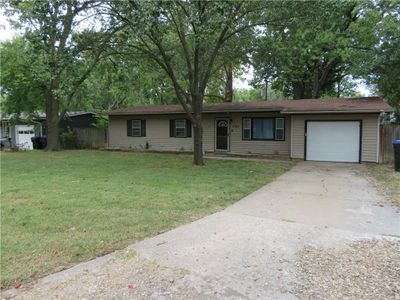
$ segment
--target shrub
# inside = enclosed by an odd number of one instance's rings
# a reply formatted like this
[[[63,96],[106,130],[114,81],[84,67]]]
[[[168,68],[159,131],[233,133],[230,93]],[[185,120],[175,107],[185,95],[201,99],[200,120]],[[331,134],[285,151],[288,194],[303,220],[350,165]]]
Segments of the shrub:
[[[78,144],[76,134],[73,130],[69,129],[68,130],[62,133],[61,136],[61,144],[64,149],[76,149],[78,148]]]

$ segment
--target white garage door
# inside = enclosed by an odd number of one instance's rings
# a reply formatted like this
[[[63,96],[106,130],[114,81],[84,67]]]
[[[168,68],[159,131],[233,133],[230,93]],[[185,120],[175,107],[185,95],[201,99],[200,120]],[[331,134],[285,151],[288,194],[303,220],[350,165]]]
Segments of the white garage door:
[[[31,139],[31,138],[35,136],[34,127],[33,125],[17,125],[16,128],[16,143],[18,147],[25,149],[33,149],[33,145]]]
[[[359,121],[308,121],[307,124],[306,149],[306,160],[323,161],[352,162],[359,162],[360,140],[360,127],[361,125]]]

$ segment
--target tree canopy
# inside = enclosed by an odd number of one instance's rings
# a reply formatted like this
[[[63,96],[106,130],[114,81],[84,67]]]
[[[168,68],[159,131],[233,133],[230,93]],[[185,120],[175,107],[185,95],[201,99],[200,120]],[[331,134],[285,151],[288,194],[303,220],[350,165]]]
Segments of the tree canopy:
[[[177,99],[191,120],[194,128],[194,164],[203,165],[202,132],[202,108],[207,87],[213,75],[226,65],[225,55],[232,58],[234,51],[237,47],[225,47],[232,38],[239,38],[257,25],[267,24],[268,17],[259,18],[263,2],[257,1],[156,1],[136,1],[132,2],[110,1],[112,12],[115,18],[126,25],[128,29],[124,31],[125,35],[123,39],[129,47],[141,53],[160,67],[170,79]]]
[[[14,16],[13,25],[23,30],[23,35],[10,41],[2,42],[0,48],[2,58],[1,89],[3,111],[12,112],[46,110],[49,133],[49,149],[59,149],[57,124],[67,109],[87,109],[101,111],[140,104],[181,104],[193,123],[194,133],[195,164],[202,164],[202,106],[207,102],[261,100],[286,97],[291,99],[356,96],[356,83],[361,80],[396,108],[400,108],[400,50],[400,4],[396,1],[271,1],[207,1],[81,0],[34,0],[2,2],[2,7],[9,16]],[[233,78],[250,67],[254,69],[253,90],[234,90],[232,86]]]
[[[3,3],[3,7],[8,15],[13,15],[19,17],[14,25],[24,29],[24,36],[14,43],[7,43],[3,46],[7,51],[2,51],[2,55],[14,56],[9,50],[14,49],[25,56],[15,60],[17,68],[13,70],[13,65],[6,65],[7,69],[2,75],[2,92],[7,98],[8,107],[12,107],[18,111],[36,108],[44,108],[46,112],[46,118],[48,137],[48,150],[58,150],[60,146],[58,125],[68,108],[74,105],[77,93],[82,84],[89,76],[108,48],[110,39],[119,28],[119,24],[106,22],[98,28],[98,24],[102,24],[103,6],[102,1],[92,0],[79,1],[75,0],[34,0],[30,1],[12,1]],[[24,94],[29,100],[29,107],[22,99]],[[97,23],[92,23],[88,20],[98,19]],[[14,77],[13,71],[20,76]],[[35,105],[34,99],[38,100]],[[25,84],[29,80],[29,84]]]

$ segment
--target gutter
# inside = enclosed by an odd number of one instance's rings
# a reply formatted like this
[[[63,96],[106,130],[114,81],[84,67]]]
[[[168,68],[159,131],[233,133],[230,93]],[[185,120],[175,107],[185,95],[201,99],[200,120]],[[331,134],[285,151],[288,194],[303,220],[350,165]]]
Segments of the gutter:
[[[186,114],[186,112],[182,111],[178,111],[180,112],[129,112],[111,113],[113,112],[107,113],[103,113],[101,114],[108,115],[120,116],[123,115],[160,115],[181,114]],[[252,110],[226,110],[220,111],[222,110],[216,111],[205,111],[201,112],[204,114],[211,113],[239,113],[260,112],[281,112],[281,109],[254,109]]]
[[[235,110],[213,111],[203,111],[203,114],[216,113],[253,113],[257,112],[261,113],[266,112],[275,112],[283,114],[336,114],[340,113],[341,114],[370,113],[392,112],[394,110],[356,110],[346,111],[342,110],[340,111],[336,110],[320,111],[286,111],[279,109],[255,109],[251,110]],[[112,113],[114,112],[106,113],[102,113],[102,115],[116,116],[131,115],[164,115],[183,114],[187,113],[183,111],[177,112],[126,112]]]
[[[329,111],[281,111],[282,114],[327,114],[334,114],[338,113],[343,114],[343,113],[348,114],[367,113],[378,113],[378,114],[382,112],[392,112],[392,110],[350,110],[352,111],[347,110],[345,111],[331,110]]]

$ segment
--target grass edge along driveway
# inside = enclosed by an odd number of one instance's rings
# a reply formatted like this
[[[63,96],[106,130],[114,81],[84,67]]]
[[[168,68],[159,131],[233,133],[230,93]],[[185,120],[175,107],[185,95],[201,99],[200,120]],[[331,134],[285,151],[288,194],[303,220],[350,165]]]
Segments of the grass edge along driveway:
[[[91,151],[76,150],[51,153],[36,151],[12,153],[1,153],[1,282],[2,288],[46,274],[124,247],[136,241],[149,237],[210,214],[222,209],[274,179],[291,168],[295,163],[288,161],[256,161],[207,159],[205,167],[195,167],[191,165],[192,157],[188,155]]]
[[[370,173],[386,193],[390,195],[398,209],[400,209],[400,172],[394,171],[393,163],[389,164],[369,164],[368,169]]]

